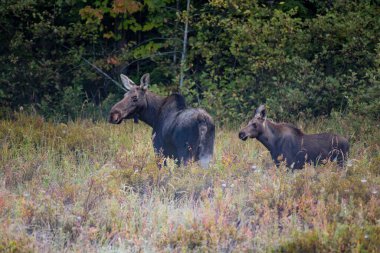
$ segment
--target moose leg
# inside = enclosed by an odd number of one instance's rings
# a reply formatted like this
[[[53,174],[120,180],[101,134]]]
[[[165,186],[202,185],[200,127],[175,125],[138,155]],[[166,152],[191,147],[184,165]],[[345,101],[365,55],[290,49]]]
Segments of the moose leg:
[[[155,134],[153,134],[152,137],[154,151],[156,158],[156,163],[158,168],[160,169],[163,167],[161,166],[166,166],[166,158],[164,152],[164,148],[161,139],[158,138],[157,139]]]
[[[278,169],[279,165],[280,167],[280,161],[278,159],[279,156],[276,154],[275,153],[271,153],[271,155],[272,159]]]
[[[288,155],[290,154],[286,152],[277,153],[271,152],[271,156],[277,168],[279,168],[281,164],[281,163],[285,162],[286,166],[293,169],[291,166],[293,163],[293,161],[292,154]]]
[[[328,160],[332,162],[337,162],[337,163],[339,167],[343,167],[345,158],[343,152],[337,148],[335,148],[335,147],[328,151],[327,155],[324,155],[321,157],[326,159],[324,160]]]
[[[202,168],[207,169],[211,160],[212,160],[212,156],[211,154],[207,154],[205,155],[200,157],[199,159],[199,163]]]
[[[330,152],[330,160],[333,161],[337,161],[339,167],[343,168],[346,162],[347,162],[348,156],[349,146],[348,142],[345,138],[341,137],[336,137],[332,139],[332,149]]]
[[[201,167],[205,169],[208,168],[213,156],[214,144],[214,133],[210,133],[211,136],[210,136],[202,143],[198,146],[198,151],[196,156],[196,160],[199,160],[199,163]]]
[[[345,164],[347,156],[347,154],[344,154],[342,150],[335,150],[334,153],[335,153],[334,156],[335,156],[334,160],[336,160],[339,166],[339,167],[343,168]]]
[[[182,148],[177,151],[177,164],[180,165],[181,163],[182,162],[184,166],[188,166],[187,165],[191,158],[190,151],[186,148]]]

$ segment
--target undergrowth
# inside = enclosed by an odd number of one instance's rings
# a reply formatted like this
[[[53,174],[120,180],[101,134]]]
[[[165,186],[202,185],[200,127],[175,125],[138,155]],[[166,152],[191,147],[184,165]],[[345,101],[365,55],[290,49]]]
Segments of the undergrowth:
[[[350,159],[343,170],[333,163],[318,167],[307,166],[303,170],[291,172],[283,166],[275,168],[267,150],[255,140],[239,141],[236,130],[217,129],[214,159],[210,168],[204,171],[195,162],[185,167],[178,167],[170,159],[167,166],[158,169],[157,165],[163,160],[154,156],[151,141],[151,131],[146,125],[129,122],[116,126],[101,122],[96,123],[86,120],[82,120],[66,124],[47,122],[42,118],[19,114],[13,120],[0,120],[0,252],[45,252],[49,251],[104,252],[126,251],[131,252],[180,252],[184,251],[219,252],[380,252],[380,133],[378,123],[352,115],[342,117],[336,113],[330,118],[301,121],[296,124],[309,133],[328,131],[339,133],[351,139]]]

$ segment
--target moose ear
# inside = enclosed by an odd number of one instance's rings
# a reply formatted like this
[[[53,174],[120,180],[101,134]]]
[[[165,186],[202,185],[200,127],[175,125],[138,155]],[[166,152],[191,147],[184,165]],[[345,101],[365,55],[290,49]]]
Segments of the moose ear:
[[[261,105],[257,108],[255,112],[255,116],[254,117],[256,118],[260,118],[265,119],[266,117],[266,108],[264,104]]]
[[[124,87],[129,91],[135,84],[134,82],[125,75],[123,74],[121,74],[120,77]]]
[[[141,78],[140,83],[140,87],[144,89],[145,91],[148,87],[150,82],[150,77],[149,73],[144,74]]]

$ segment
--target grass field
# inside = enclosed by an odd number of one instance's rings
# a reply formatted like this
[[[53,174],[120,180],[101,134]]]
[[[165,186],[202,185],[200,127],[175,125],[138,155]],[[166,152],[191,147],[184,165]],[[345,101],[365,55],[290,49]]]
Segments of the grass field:
[[[158,170],[156,164],[160,159],[154,156],[150,138],[151,130],[144,123],[136,124],[129,122],[119,125],[83,120],[66,124],[47,122],[41,118],[18,114],[13,120],[0,120],[0,252],[186,252],[190,251],[207,252],[380,252],[380,136],[379,123],[351,115],[342,117],[335,113],[331,118],[295,123],[309,133],[328,131],[339,133],[349,138],[351,146],[350,159],[345,169],[339,169],[333,162],[322,167],[307,166],[304,170],[292,172],[283,167],[276,168],[264,147],[255,140],[241,141],[237,138],[238,126],[231,130],[217,128],[216,145],[213,164],[209,170],[203,170],[193,163],[186,167],[177,167],[170,160],[168,166]]]

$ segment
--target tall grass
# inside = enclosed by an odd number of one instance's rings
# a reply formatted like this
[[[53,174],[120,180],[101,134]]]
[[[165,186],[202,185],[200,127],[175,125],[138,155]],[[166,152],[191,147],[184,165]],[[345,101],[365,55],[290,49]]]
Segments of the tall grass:
[[[283,166],[276,168],[270,158],[268,151],[256,141],[241,142],[237,137],[236,131],[218,128],[216,138],[216,149],[211,169],[203,170],[196,163],[183,167],[175,167],[173,160],[160,170],[156,166],[162,159],[154,157],[150,136],[151,131],[146,125],[129,122],[116,126],[102,122],[94,123],[86,119],[66,124],[47,122],[41,118],[18,114],[14,120],[0,120],[0,251],[11,252],[67,252],[71,251],[84,252],[141,252],[191,251],[212,252],[338,252],[380,252],[380,134],[378,122],[374,122],[352,115],[342,117],[338,114],[333,114],[332,118],[297,122],[307,132],[333,131],[349,137],[351,145],[350,160],[345,169],[340,169],[333,162],[322,167],[307,166],[303,170],[291,172]]]

